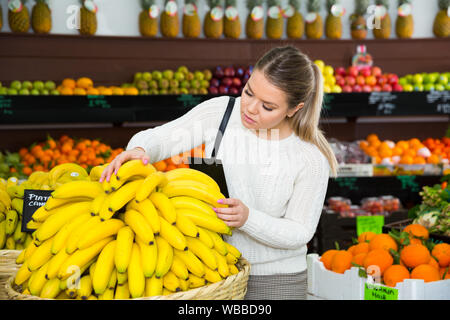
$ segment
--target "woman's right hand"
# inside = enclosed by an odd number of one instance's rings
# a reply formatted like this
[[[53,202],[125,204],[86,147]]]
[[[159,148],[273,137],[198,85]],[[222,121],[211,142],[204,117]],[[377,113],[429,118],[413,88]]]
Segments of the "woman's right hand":
[[[150,161],[150,157],[146,153],[144,149],[138,147],[133,149],[125,151],[121,153],[115,158],[111,162],[103,171],[99,180],[99,182],[103,182],[105,180],[109,183],[112,173],[117,174],[118,171],[122,164],[128,161],[141,159],[144,165],[147,165]]]

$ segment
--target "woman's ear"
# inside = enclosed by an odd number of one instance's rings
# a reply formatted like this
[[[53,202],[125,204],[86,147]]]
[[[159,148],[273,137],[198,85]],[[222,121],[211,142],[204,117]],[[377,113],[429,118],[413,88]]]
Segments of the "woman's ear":
[[[304,107],[304,103],[303,102],[301,103],[294,108],[293,109],[289,109],[287,115],[290,118],[292,118],[298,111]]]

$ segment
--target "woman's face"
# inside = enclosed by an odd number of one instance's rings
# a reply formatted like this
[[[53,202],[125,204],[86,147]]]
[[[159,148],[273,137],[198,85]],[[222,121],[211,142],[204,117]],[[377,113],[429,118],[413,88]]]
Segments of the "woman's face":
[[[299,109],[293,110],[288,110],[287,97],[283,91],[269,82],[262,71],[255,69],[243,90],[241,97],[241,119],[242,123],[246,128],[255,130],[266,129],[282,129],[287,123],[287,116],[292,116]]]

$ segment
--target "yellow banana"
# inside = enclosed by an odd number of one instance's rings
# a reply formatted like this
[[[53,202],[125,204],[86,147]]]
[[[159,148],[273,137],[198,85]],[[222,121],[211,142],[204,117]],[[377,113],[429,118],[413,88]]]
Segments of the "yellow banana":
[[[65,292],[69,299],[76,299],[77,297],[77,290],[76,285],[72,283],[72,285],[68,288],[65,289]],[[60,283],[61,285],[61,282],[65,282],[64,281],[60,281]]]
[[[108,283],[108,288],[111,289],[115,289],[117,282],[117,271],[114,267],[109,280]]]
[[[19,218],[19,217],[18,213],[14,210],[8,210],[6,216],[6,235],[12,235],[16,229]]]
[[[91,280],[93,278],[94,274],[97,261],[96,261],[92,263],[89,268],[89,275],[91,276]]]
[[[119,169],[116,176],[118,182],[121,184],[125,183],[130,178],[135,176],[139,176],[146,177],[152,173],[158,171],[150,164],[144,165],[141,160],[132,160],[123,164]],[[121,186],[119,185],[115,184],[111,186],[117,190]]]
[[[145,277],[148,278],[152,276],[155,271],[157,262],[158,253],[158,249],[156,244],[150,245],[147,244],[138,238],[137,242],[140,248],[143,272]]]
[[[169,271],[164,275],[163,280],[163,286],[167,289],[173,292],[177,292],[181,291],[179,279],[177,277],[172,271]]]
[[[173,261],[170,269],[179,279],[186,280],[189,278],[189,272],[186,265],[185,264],[179,257],[175,255],[173,258]]]
[[[8,236],[6,239],[6,243],[5,248],[8,250],[14,250],[16,249],[16,245],[14,240],[12,236]]]
[[[116,268],[117,277],[117,281],[118,285],[122,285],[126,283],[127,283],[128,279],[128,274],[127,272],[123,273],[119,273]]]
[[[57,278],[53,278],[55,279],[48,280],[43,287],[40,294],[40,298],[45,299],[54,299],[59,295],[61,291],[59,287],[60,285],[60,280]]]
[[[232,255],[238,259],[241,257],[241,252],[235,247],[229,243],[228,242],[224,242],[224,243],[226,247],[228,252],[232,254]]]
[[[127,208],[133,209],[141,213],[146,218],[150,225],[155,235],[158,235],[160,232],[160,224],[158,212],[153,204],[149,199],[146,199],[138,203],[134,201],[129,202]]]
[[[97,263],[94,271],[94,275],[92,279],[92,285],[94,292],[98,295],[103,294],[108,287],[109,281],[114,268],[114,259],[116,248],[116,240],[115,240],[108,243],[102,250],[97,260]]]
[[[155,273],[151,278],[146,278],[145,296],[148,297],[158,296],[162,295],[163,291],[163,279],[161,278],[156,277]]]
[[[78,247],[78,243],[82,237],[86,234],[86,232],[93,228],[98,224],[102,221],[101,220],[99,216],[95,216],[90,218],[84,223],[83,223],[76,227],[74,229],[70,234],[67,240],[65,250],[68,254],[72,254]]]
[[[189,290],[189,278],[185,280],[179,278],[178,281],[179,279],[180,287],[181,291],[185,291]]]
[[[35,270],[36,274],[35,277],[34,275],[32,281],[29,283],[28,288],[31,294],[35,296],[39,296],[42,289],[47,280],[45,276],[46,276],[47,269],[48,265],[48,261],[36,271]]]
[[[99,182],[94,182],[86,180],[79,181],[73,181],[62,185],[55,190],[52,194],[52,198],[58,198],[62,199],[75,198],[85,197],[93,199],[104,192],[102,186]]]
[[[20,185],[16,186],[16,191],[15,189],[14,197],[17,198],[23,199],[24,195],[25,189],[29,189],[30,187],[29,182],[28,184],[26,180],[25,182],[21,183]]]
[[[60,250],[59,252],[50,259],[48,268],[47,269],[46,279],[52,279],[58,276],[58,273],[62,265],[70,256],[71,255],[67,254],[65,250]]]
[[[6,209],[10,209],[11,207],[11,198],[9,194],[5,191],[1,189],[0,190],[0,202],[2,202]]]
[[[214,249],[223,256],[227,256],[226,255],[228,252],[228,250],[224,240],[223,240],[221,235],[216,232],[205,229],[213,241],[214,245]]]
[[[44,241],[33,253],[29,258],[27,261],[28,262],[27,264],[30,271],[34,271],[36,270],[46,263],[52,256],[51,249],[53,241],[53,237],[49,239]]]
[[[25,242],[27,234],[26,232],[22,232],[22,220],[20,219],[17,224],[16,228],[13,235],[13,239],[15,240],[16,244],[22,244]]]
[[[238,258],[233,255],[229,251],[225,257],[227,261],[228,264],[236,264],[238,262]]]
[[[117,211],[123,207],[135,197],[137,191],[140,187],[142,185],[143,179],[128,182],[121,187],[116,191],[114,192],[114,196],[110,198],[108,210],[113,213]]]
[[[178,228],[168,222],[162,217],[160,217],[161,227],[160,236],[166,240],[172,246],[177,249],[181,250],[185,250],[187,247],[186,241],[186,237],[184,236]]]
[[[158,171],[156,171],[145,178],[141,187],[136,193],[136,195],[135,199],[138,203],[148,198],[151,193],[156,190],[157,187],[164,187],[167,183],[168,182],[164,172]]]
[[[131,228],[128,226],[124,226],[118,231],[117,235],[117,239],[115,255],[115,267],[119,273],[125,273],[128,267],[135,235]]]
[[[225,278],[229,276],[229,270],[226,258],[214,249],[212,251],[216,259],[218,268],[217,269],[218,272],[222,278]]]
[[[179,168],[166,172],[166,177],[169,182],[181,180],[193,180],[204,184],[209,186],[218,192],[220,192],[220,188],[216,181],[208,175],[200,171],[194,169],[188,168]]]
[[[40,222],[38,222],[31,220],[29,221],[28,222],[26,228],[32,230],[36,230],[43,224]]]
[[[15,246],[15,250],[19,250],[20,251],[24,249],[25,248],[23,244],[21,243],[16,243]]]
[[[73,175],[74,176],[80,176],[86,178],[88,177],[88,174],[84,168],[79,165],[75,163],[66,163],[55,166],[48,173],[50,185],[55,183],[64,175],[68,173]]]
[[[185,236],[196,237],[200,237],[199,231],[198,228],[189,218],[182,214],[177,214],[176,226]]]
[[[26,246],[25,253],[25,260],[29,260],[28,259],[34,252],[38,247],[34,241],[31,241],[27,247]]]
[[[185,251],[181,251],[176,249],[174,249],[174,256],[178,256],[185,264],[189,271],[191,273],[199,277],[201,277],[204,275],[205,271],[204,269],[205,267],[202,261],[194,254],[189,250]]]
[[[238,267],[237,269],[236,265],[232,264],[228,264],[230,274],[233,275],[234,275],[239,273]]]
[[[114,192],[108,194],[102,203],[99,210],[98,215],[102,220],[102,221],[110,219],[115,213],[115,212],[109,210],[109,204],[112,198],[115,195]]]
[[[89,177],[91,181],[99,181],[100,178],[103,171],[109,164],[110,163],[106,163],[102,165],[100,165],[93,167],[89,173]]]
[[[30,233],[28,233],[24,244],[25,248],[28,248],[31,243],[33,242],[33,239]]]
[[[231,235],[231,227],[227,226],[225,222],[217,217],[213,217],[205,214],[201,212],[195,211],[188,209],[178,209],[177,214],[179,213],[184,215],[192,220],[192,222],[198,226],[203,227],[209,230],[223,234]]]
[[[207,284],[207,280],[205,278],[197,276],[193,274],[190,274],[189,279],[189,288],[193,289],[201,287],[206,285]]]
[[[30,278],[30,277],[32,273],[28,268],[28,264],[26,260],[19,269],[16,274],[14,282],[17,285],[21,285]]]
[[[23,199],[19,198],[13,198],[11,202],[11,207],[21,215],[22,215],[23,211]]]
[[[107,195],[108,194],[104,193],[102,194],[101,194],[94,199],[91,204],[91,214],[92,216],[99,215],[99,213],[101,209],[103,204],[107,197]]]
[[[157,259],[155,269],[155,273],[156,277],[161,278],[169,271],[173,261],[174,250],[170,244],[161,236],[155,237],[157,249]]]
[[[17,257],[15,261],[15,263],[20,265],[21,264],[25,261],[25,257],[26,249],[25,249],[23,250],[22,250],[20,254]]]
[[[93,289],[92,284],[92,280],[90,276],[91,275],[85,275],[80,278],[79,287],[77,290],[77,296],[81,298],[83,300],[87,300],[90,295],[91,297],[92,289]]]
[[[6,220],[4,220],[0,222],[0,249],[3,249],[5,245],[7,236],[6,233]]]
[[[116,288],[114,299],[117,300],[127,300],[130,298],[130,294],[129,289],[128,282],[123,283],[125,284],[119,285]]]
[[[74,202],[78,202],[89,201],[93,199],[86,197],[76,198],[58,199],[51,197],[50,196],[44,206],[45,210],[49,211]]]
[[[59,282],[58,284],[58,288],[60,291],[60,293],[54,298],[57,300],[68,300],[71,298],[64,292],[66,291],[62,291],[59,287]]]
[[[145,292],[145,277],[143,273],[141,257],[140,251],[138,246],[135,242],[133,245],[131,257],[130,262],[128,268],[128,282],[130,294],[132,298],[138,298],[143,296]]]
[[[114,289],[110,289],[108,288],[103,294],[99,295],[98,300],[113,300],[114,298]]]
[[[149,198],[154,205],[159,211],[166,220],[171,224],[175,224],[177,219],[176,212],[175,208],[169,199],[166,195],[160,192],[153,192],[149,197]]]
[[[118,232],[124,225],[123,221],[118,219],[111,219],[100,223],[95,226],[90,230],[82,237],[78,243],[78,248],[81,250],[85,249],[91,246],[99,241],[103,239],[111,236],[115,236]]]
[[[162,193],[166,194],[169,198],[181,196],[186,196],[193,197],[199,200],[201,200],[215,207],[227,207],[226,205],[220,204],[216,201],[226,198],[222,193],[209,186],[197,181],[191,180],[177,180],[168,183],[163,189],[162,187]]]
[[[55,234],[54,239],[53,245],[51,250],[52,254],[56,254],[64,248],[70,235],[76,228],[85,223],[90,219],[91,215],[87,212],[86,212],[79,215],[72,220],[66,224]]]
[[[135,234],[141,238],[145,243],[150,245],[154,243],[154,234],[152,229],[150,225],[142,214],[135,210],[132,209],[125,212],[125,216],[124,219],[126,224],[131,227]]]
[[[186,237],[187,243],[189,250],[193,252],[204,264],[210,268],[210,269],[215,270],[217,269],[217,262],[215,257],[213,253],[213,249],[210,249],[199,240],[195,238],[190,237]]]
[[[62,265],[58,273],[58,277],[61,279],[65,279],[73,274],[77,271],[77,268],[81,269],[87,265],[93,258],[97,256],[106,245],[113,240],[113,236],[108,238],[104,239],[85,249],[75,251]]]
[[[31,218],[33,220],[31,221],[40,222],[44,222],[48,217],[57,212],[59,212],[55,209],[47,210],[45,206],[46,205],[39,207],[33,214]]]
[[[43,241],[51,237],[57,233],[65,224],[71,221],[78,216],[82,214],[90,211],[91,201],[85,201],[71,204],[64,208],[64,210],[61,209],[56,213],[47,218],[36,232],[35,238],[39,241]]]
[[[218,271],[217,270],[213,270],[205,266],[205,273],[204,277],[207,281],[211,283],[215,283],[223,280]]]
[[[199,232],[199,236],[198,239],[204,243],[208,248],[214,248],[214,242],[211,236],[208,232],[209,230],[206,229],[202,227],[198,227]]]

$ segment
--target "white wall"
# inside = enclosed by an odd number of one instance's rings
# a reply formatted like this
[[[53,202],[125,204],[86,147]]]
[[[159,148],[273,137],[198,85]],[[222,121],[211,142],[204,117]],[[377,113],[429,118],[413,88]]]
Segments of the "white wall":
[[[98,15],[98,28],[97,35],[116,36],[140,36],[138,26],[138,15],[141,9],[139,0],[95,0],[99,8]],[[433,37],[432,28],[434,19],[438,10],[438,0],[413,0],[413,12],[415,24],[414,38],[426,38]],[[72,30],[67,28],[66,23],[70,15],[66,10],[72,5],[79,5],[79,0],[49,0],[52,10],[53,27],[51,33],[54,34],[78,34],[77,30]],[[352,13],[354,9],[354,0],[341,0],[341,4],[346,8],[346,12],[343,18],[344,26],[343,39],[350,39],[350,30],[348,18]],[[246,1],[238,1],[238,6],[242,27],[242,33],[241,37],[245,38],[245,21],[247,14]],[[4,24],[2,32],[10,32],[7,20],[7,0],[0,0],[0,3],[3,8],[3,18]],[[390,14],[393,21],[393,31],[391,37],[395,38],[395,25],[397,0],[390,0]],[[199,11],[202,21],[204,15],[208,10],[207,5],[205,0],[199,0]],[[306,16],[306,6],[307,0],[303,0],[301,12]],[[326,18],[325,0],[323,0],[322,17]],[[34,4],[34,0],[29,0],[27,6],[31,9]],[[156,3],[162,6],[164,0],[157,0]],[[181,7],[184,2],[183,0],[176,0]],[[371,32],[369,32],[369,39],[373,37]]]

